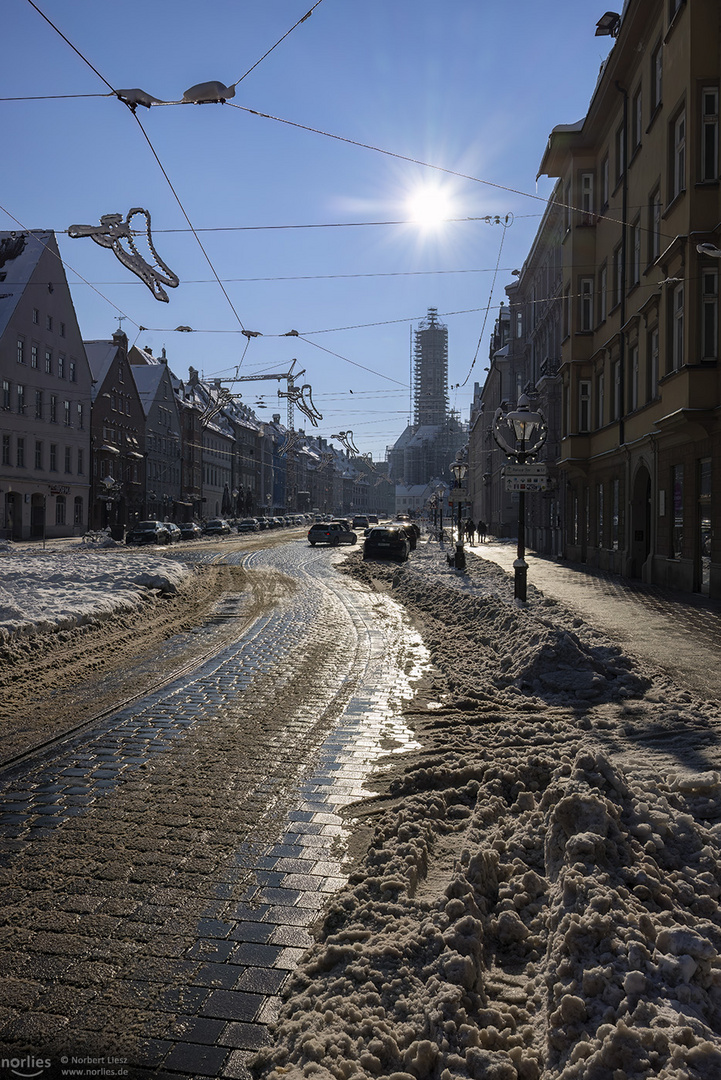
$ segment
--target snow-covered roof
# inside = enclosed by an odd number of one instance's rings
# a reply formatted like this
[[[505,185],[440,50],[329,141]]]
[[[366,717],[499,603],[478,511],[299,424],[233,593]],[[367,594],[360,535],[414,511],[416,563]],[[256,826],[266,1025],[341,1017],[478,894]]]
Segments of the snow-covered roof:
[[[0,273],[5,273],[5,280],[0,281],[0,337],[4,334],[17,305],[35,270],[47,244],[51,243],[55,245],[53,232],[48,230],[36,230],[26,233],[0,231]]]

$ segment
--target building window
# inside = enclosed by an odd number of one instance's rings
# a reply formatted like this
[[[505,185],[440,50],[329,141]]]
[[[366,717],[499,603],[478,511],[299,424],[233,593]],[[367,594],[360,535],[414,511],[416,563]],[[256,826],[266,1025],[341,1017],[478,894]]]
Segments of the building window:
[[[563,337],[565,338],[569,336],[570,332],[570,286],[564,291],[563,304],[563,311],[562,315],[563,321]]]
[[[581,200],[582,222],[587,225],[594,223],[594,176],[593,172],[583,172],[580,176]]]
[[[612,365],[613,393],[613,397],[612,401],[613,411],[612,420],[616,420],[620,418],[621,414],[621,393],[622,389],[621,378],[621,367],[620,360],[615,360]]]
[[[579,407],[578,430],[583,433],[590,431],[591,411],[591,381],[586,379],[579,380]]]
[[[621,244],[614,250],[613,261],[614,276],[613,289],[613,297],[614,307],[621,304],[623,293],[623,249]]]
[[[82,448],[78,448],[77,453],[77,475],[84,475],[84,452]]]
[[[672,371],[678,371],[684,363],[684,286],[682,282],[675,287],[672,296]]]
[[[615,178],[617,185],[621,180],[625,172],[626,164],[626,145],[625,130],[623,124],[616,130],[615,141],[615,163],[616,169],[615,174]]]
[[[51,423],[57,423],[57,395],[50,395],[49,419]]]
[[[718,177],[719,162],[718,158],[719,144],[719,87],[704,87],[701,92],[702,108],[701,159],[701,181],[715,181]]]
[[[656,326],[649,333],[647,341],[646,391],[646,400],[651,401],[656,396],[659,374],[659,331]]]
[[[599,273],[599,323],[603,323],[606,319],[607,311],[608,270],[605,263],[601,267]]]
[[[71,410],[70,403],[67,399],[63,403],[63,411],[64,419],[63,421],[65,426],[71,426]]]
[[[660,188],[658,186],[651,195],[649,201],[649,219],[648,223],[649,235],[649,263],[654,262],[660,256],[661,231],[662,209]]]
[[[52,317],[53,316],[47,315],[46,318],[46,328],[48,331],[52,331],[53,322]]]
[[[69,381],[73,383],[77,381],[76,378],[76,362],[71,359],[69,363]]]
[[[65,326],[64,322],[60,322],[60,328],[59,332],[61,337],[65,338]]]
[[[60,495],[56,497],[56,506],[55,525],[65,525],[66,521],[66,500],[65,496]]]
[[[10,410],[11,406],[11,384],[9,380],[3,378],[2,385],[2,406],[4,410]]]
[[[670,201],[676,198],[685,190],[686,180],[686,119],[684,110],[674,120],[671,127],[672,132],[671,145],[672,151],[671,170]]]
[[[632,152],[635,152],[640,146],[642,138],[643,125],[642,104],[642,92],[640,84],[632,98],[631,119],[631,142]]]
[[[605,209],[608,205],[610,193],[609,176],[609,158],[607,154],[602,161],[600,174],[601,182],[601,208]]]
[[[49,451],[49,467],[50,471],[57,472],[57,444],[50,444]]]
[[[39,313],[38,309],[32,308],[32,320],[33,324],[39,324]]]
[[[72,448],[66,446],[64,452],[64,471],[68,474],[72,472],[71,461],[71,456]]]
[[[37,345],[31,345],[31,367],[37,370],[39,363],[38,355],[39,351]]]
[[[81,496],[76,496],[74,500],[74,524],[77,528],[83,525],[83,500]]]
[[[61,353],[58,357],[58,367],[57,374],[59,378],[65,378],[65,358]]]
[[[18,414],[24,414],[25,408],[25,386],[18,384],[16,389],[17,395],[17,410]]]
[[[46,374],[52,374],[52,352],[49,350],[45,350],[45,370]]]
[[[84,408],[83,403],[77,403],[77,426],[81,431],[84,427]]]
[[[21,364],[25,364],[25,344],[24,339],[18,337],[17,342],[17,363]]]
[[[11,452],[10,435],[4,434],[2,437],[2,464],[6,466],[10,466],[10,456]]]
[[[43,470],[43,441],[35,441],[35,470]]]
[[[564,219],[566,232],[570,231],[572,222],[572,186],[570,181],[565,184],[563,193],[564,207]]]
[[[637,344],[633,344],[630,351],[629,392],[629,411],[635,411],[639,406],[639,348]]]
[[[681,558],[683,554],[683,522],[684,516],[683,512],[684,492],[684,468],[682,464],[672,467],[673,515],[673,520],[671,544],[671,557],[675,559]]]
[[[43,392],[40,390],[35,390],[35,419],[43,419]]]
[[[580,327],[581,331],[591,331],[593,327],[594,285],[594,278],[581,278],[579,283],[580,289],[579,293],[580,307]]]
[[[24,468],[25,464],[24,449],[24,438],[18,437],[16,441],[16,464],[18,468]]]
[[[523,334],[523,319],[522,312],[518,311],[516,315],[516,338],[518,339],[522,338]]]
[[[640,283],[641,269],[641,229],[640,218],[636,218],[631,227],[631,246],[632,250],[631,271],[631,284],[636,285]]]
[[[702,359],[718,359],[718,270],[702,268]]]
[[[657,44],[651,53],[651,112],[653,114],[658,109],[662,102],[662,52],[663,48],[662,41],[659,40]]]
[[[597,427],[603,427],[605,420],[605,375],[602,371],[597,377],[596,387],[597,391],[596,395],[597,413]]]

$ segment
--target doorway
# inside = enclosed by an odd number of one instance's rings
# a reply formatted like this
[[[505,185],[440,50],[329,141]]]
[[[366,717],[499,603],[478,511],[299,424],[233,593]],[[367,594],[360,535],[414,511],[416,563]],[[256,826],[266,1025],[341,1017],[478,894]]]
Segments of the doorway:
[[[651,480],[649,472],[645,465],[641,465],[636,474],[634,481],[631,508],[631,577],[638,578],[642,577],[643,567],[650,553],[651,547]]]

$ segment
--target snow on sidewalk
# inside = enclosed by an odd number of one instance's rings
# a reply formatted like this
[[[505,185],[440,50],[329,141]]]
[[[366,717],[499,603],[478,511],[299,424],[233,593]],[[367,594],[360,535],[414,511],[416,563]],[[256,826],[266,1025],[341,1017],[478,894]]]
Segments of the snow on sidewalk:
[[[639,670],[613,643],[534,591],[525,610],[512,605],[512,580],[495,566],[479,563],[464,575],[448,569],[439,553],[428,545],[400,569],[347,560],[361,580],[373,575],[410,611],[434,659],[436,681],[411,718],[423,751],[396,758],[378,781],[379,798],[350,807],[348,814],[377,826],[367,855],[327,914],[316,943],[296,973],[283,1012],[252,1071],[269,1080],[352,1078],[542,1080],[686,1080],[721,1076],[721,840],[717,709],[679,689],[652,669]]]

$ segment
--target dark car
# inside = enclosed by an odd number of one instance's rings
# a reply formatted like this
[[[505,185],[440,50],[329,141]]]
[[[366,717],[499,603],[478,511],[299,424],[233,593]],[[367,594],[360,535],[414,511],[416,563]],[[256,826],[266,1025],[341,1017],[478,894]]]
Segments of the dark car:
[[[253,518],[247,518],[241,520],[237,525],[237,532],[240,533],[255,532],[259,530],[259,524],[257,519]]]
[[[393,522],[393,526],[403,530],[405,533],[409,541],[411,550],[415,550],[417,546],[417,541],[420,535],[420,528],[414,523],[407,521],[397,520],[399,521]]]
[[[197,523],[190,521],[192,522],[182,522],[178,525],[182,540],[192,539],[196,539],[202,536],[202,529]]]
[[[231,528],[228,522],[223,519],[212,519],[206,523],[203,530],[206,535],[221,535],[231,533]]]
[[[392,559],[400,562],[408,559],[411,548],[410,540],[404,527],[397,525],[389,525],[387,526],[374,526],[369,532],[364,542],[364,560],[371,559]]]
[[[126,536],[126,544],[166,544],[170,543],[170,535],[166,525],[162,522],[155,520],[137,522],[128,532]]]
[[[308,532],[307,537],[310,545],[314,546],[318,543],[325,543],[335,547],[342,543],[356,544],[357,540],[355,532],[351,531],[345,521],[331,521],[327,523],[314,523]]]
[[[175,523],[165,522],[165,527],[168,531],[171,543],[181,542],[182,536],[179,527]]]

